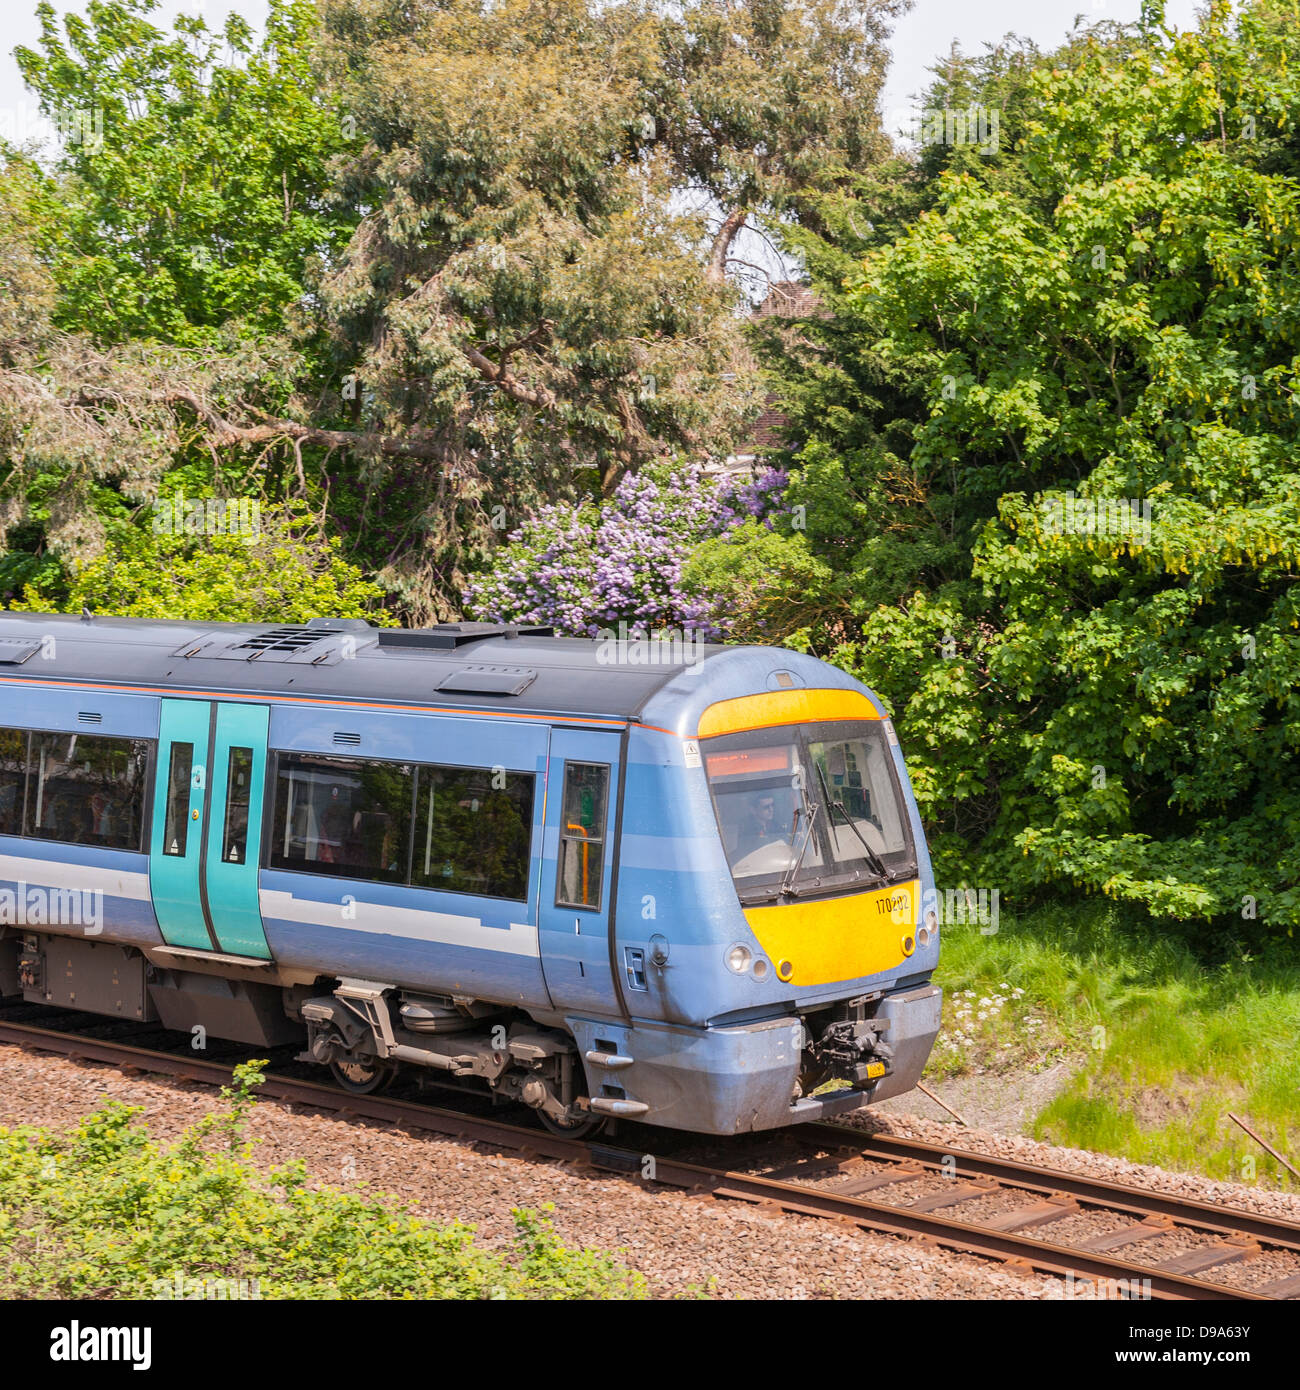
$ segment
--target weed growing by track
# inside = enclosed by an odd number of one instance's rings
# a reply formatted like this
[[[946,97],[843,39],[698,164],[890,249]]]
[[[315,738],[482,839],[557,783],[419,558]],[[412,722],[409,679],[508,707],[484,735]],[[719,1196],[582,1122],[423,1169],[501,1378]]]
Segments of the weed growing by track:
[[[517,1209],[515,1250],[505,1258],[477,1249],[470,1225],[434,1226],[382,1196],[311,1187],[301,1161],[266,1171],[254,1165],[246,1124],[265,1063],[237,1066],[233,1085],[222,1089],[223,1104],[170,1144],[158,1144],[135,1119],[141,1109],[107,1101],[66,1134],[0,1127],[0,1298],[61,1298],[260,1297],[266,1299],[625,1299],[646,1297],[646,1280],[603,1252],[571,1249],[558,1240],[546,1215]]]

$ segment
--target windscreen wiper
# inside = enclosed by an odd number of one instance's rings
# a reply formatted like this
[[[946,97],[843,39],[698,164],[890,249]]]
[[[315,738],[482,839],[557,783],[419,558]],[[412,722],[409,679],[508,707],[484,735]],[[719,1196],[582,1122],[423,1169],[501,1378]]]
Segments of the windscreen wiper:
[[[861,844],[869,866],[881,880],[887,880],[890,872],[878,855],[869,845],[859,830],[854,820],[847,811],[842,802],[833,800],[829,792],[821,766],[814,763],[825,800],[832,812],[838,811]]]
[[[820,805],[814,805],[807,809],[804,838],[798,853],[783,877],[778,892],[778,896],[785,896],[791,893],[794,880],[801,865],[811,839],[813,830]]]

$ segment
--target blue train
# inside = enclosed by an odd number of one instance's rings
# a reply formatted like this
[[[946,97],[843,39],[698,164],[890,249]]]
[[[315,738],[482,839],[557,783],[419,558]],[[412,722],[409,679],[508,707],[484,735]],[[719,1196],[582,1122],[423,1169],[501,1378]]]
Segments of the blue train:
[[[471,624],[388,631],[357,620],[317,619],[298,627],[13,614],[0,615],[0,994],[141,1021],[257,1045],[293,1044],[356,1092],[384,1086],[399,1069],[526,1104],[555,1130],[587,1131],[616,1116],[721,1135],[829,1116],[912,1088],[939,1029],[938,921],[928,852],[896,734],[877,698],[833,666],[784,649],[553,638],[548,629]]]

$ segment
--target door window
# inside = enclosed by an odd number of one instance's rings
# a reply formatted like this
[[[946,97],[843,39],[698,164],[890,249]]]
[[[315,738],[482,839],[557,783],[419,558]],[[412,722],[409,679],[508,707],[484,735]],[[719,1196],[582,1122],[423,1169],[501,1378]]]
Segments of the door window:
[[[174,742],[171,748],[162,852],[166,855],[184,857],[186,853],[189,819],[189,804],[193,757],[193,743]]]
[[[601,906],[609,774],[609,765],[575,762],[567,762],[561,812],[557,905],[597,909]]]
[[[246,862],[249,815],[252,781],[253,749],[248,747],[230,747],[226,793],[227,799],[222,844],[222,862],[241,864]]]

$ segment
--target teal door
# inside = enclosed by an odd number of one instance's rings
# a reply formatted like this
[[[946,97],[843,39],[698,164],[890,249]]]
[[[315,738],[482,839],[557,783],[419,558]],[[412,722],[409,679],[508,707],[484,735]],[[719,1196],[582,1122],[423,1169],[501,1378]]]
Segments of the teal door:
[[[258,883],[269,717],[266,706],[164,699],[156,777],[150,875],[156,913],[164,939],[171,945],[266,960],[270,955],[260,916]]]
[[[162,706],[150,846],[150,880],[154,908],[164,940],[170,945],[195,949],[214,949],[200,896],[201,829],[207,802],[207,752],[212,721],[210,704],[206,701],[163,699]]]

